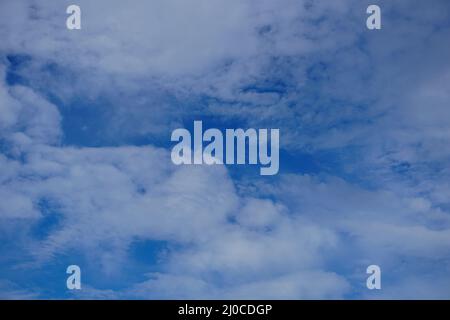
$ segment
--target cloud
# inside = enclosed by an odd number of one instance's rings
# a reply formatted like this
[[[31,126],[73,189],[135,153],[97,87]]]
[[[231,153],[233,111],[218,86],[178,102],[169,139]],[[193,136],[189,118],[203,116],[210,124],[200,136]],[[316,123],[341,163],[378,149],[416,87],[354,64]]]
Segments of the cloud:
[[[10,281],[0,279],[0,297],[1,299],[10,300],[28,300],[35,299],[39,296],[37,292],[30,290],[30,288],[24,289],[19,288],[18,286]]]
[[[368,33],[364,26],[366,5],[355,1],[258,1],[196,1],[137,1],[132,7],[122,1],[80,1],[83,19],[81,32],[65,30],[66,2],[38,1],[1,1],[0,10],[0,215],[4,256],[15,258],[2,261],[0,267],[17,276],[19,270],[36,271],[68,256],[89,257],[87,267],[113,282],[108,287],[91,278],[80,297],[107,298],[300,298],[449,297],[448,278],[449,227],[448,102],[448,7],[445,1],[437,1],[437,7],[420,2],[382,2],[384,28],[378,33]],[[225,167],[173,166],[167,146],[168,132],[197,116],[241,126],[281,128],[283,152],[296,155],[309,154],[318,165],[318,172],[304,174],[304,163],[293,161],[294,172],[259,181]],[[155,262],[149,263],[132,279],[120,276],[139,265],[131,249],[138,242],[152,243],[158,241],[168,244]],[[383,292],[379,296],[365,292],[365,267],[374,263],[383,266]],[[9,297],[27,297],[31,295],[8,282],[0,285],[0,292]],[[424,273],[432,276],[418,279]]]
[[[14,170],[2,185],[6,193],[2,205],[2,219],[28,218],[22,224],[35,224],[43,215],[59,215],[57,226],[41,240],[30,238],[26,242],[32,259],[26,267],[36,268],[56,258],[58,254],[79,250],[88,255],[95,255],[103,270],[114,273],[125,261],[127,247],[137,239],[166,241],[180,244],[183,249],[171,251],[164,261],[169,279],[179,279],[180,273],[196,282],[205,282],[204,276],[219,273],[228,281],[234,279],[240,283],[236,293],[243,296],[261,285],[276,286],[276,279],[265,284],[264,277],[275,273],[283,279],[300,268],[310,270],[321,265],[318,249],[333,245],[335,238],[333,232],[289,217],[284,207],[269,200],[241,197],[237,192],[225,167],[176,167],[170,163],[168,150],[151,147],[77,148],[52,145],[53,139],[41,139],[52,135],[47,132],[58,132],[59,116],[50,104],[36,104],[42,99],[30,90],[24,90],[20,100],[21,114],[27,114],[37,106],[44,106],[41,110],[40,119],[56,119],[49,122],[23,117],[20,134],[31,142],[21,149],[22,162],[13,153],[3,160]],[[210,285],[220,297],[228,294],[213,281]],[[252,218],[256,211],[260,216],[260,221]],[[33,103],[26,99],[27,95],[35,97]],[[176,292],[166,291],[160,294],[172,295]],[[324,295],[332,294],[326,286]],[[339,279],[338,284],[345,284],[345,280]],[[301,254],[291,256],[291,251]],[[319,290],[310,296],[319,295]]]
[[[151,279],[137,285],[130,290],[129,295],[139,298],[186,299],[194,297],[197,299],[320,299],[337,299],[342,298],[344,293],[348,290],[348,284],[341,278],[334,274],[315,271],[308,272],[302,271],[301,273],[282,276],[242,285],[235,286],[231,285],[224,289],[220,289],[211,286],[208,282],[184,276],[176,276],[157,274],[149,275]],[[311,280],[319,285],[311,286]]]

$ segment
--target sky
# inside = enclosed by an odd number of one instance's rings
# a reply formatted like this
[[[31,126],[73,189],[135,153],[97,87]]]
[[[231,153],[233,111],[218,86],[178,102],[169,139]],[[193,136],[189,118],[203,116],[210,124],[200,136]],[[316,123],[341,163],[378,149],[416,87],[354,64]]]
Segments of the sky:
[[[0,299],[450,299],[450,2],[445,0],[356,1],[296,0],[161,0],[103,1],[0,0]],[[170,159],[172,130],[192,127],[195,120],[201,120],[205,128],[278,128],[280,132],[280,172],[274,176],[259,176],[259,167],[240,165],[174,165]],[[71,3],[81,6],[82,30],[66,29],[66,9]],[[366,289],[366,267],[378,264],[382,273],[382,290]],[[381,7],[382,29],[368,31],[366,9],[371,3]],[[82,290],[68,290],[66,269],[70,264],[81,267]]]

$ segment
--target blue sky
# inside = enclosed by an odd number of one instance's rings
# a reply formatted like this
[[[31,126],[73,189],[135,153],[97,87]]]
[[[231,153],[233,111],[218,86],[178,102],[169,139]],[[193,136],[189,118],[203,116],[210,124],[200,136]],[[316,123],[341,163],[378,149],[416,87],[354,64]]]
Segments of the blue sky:
[[[82,30],[68,31],[65,26],[67,1],[3,0],[0,9],[0,298],[128,299],[271,298],[305,299],[450,298],[450,63],[450,4],[444,0],[355,1],[295,0],[270,1],[172,0],[132,1],[76,1],[82,11]],[[170,132],[181,127],[191,128],[194,120],[202,120],[205,128],[280,128],[280,172],[274,176],[259,176],[259,168],[251,166],[174,166],[170,159]],[[66,268],[75,263],[82,269],[82,291],[69,291],[66,287]],[[366,290],[366,268],[375,263],[382,269],[382,290]],[[378,4],[382,11],[382,30],[366,29],[367,5]]]

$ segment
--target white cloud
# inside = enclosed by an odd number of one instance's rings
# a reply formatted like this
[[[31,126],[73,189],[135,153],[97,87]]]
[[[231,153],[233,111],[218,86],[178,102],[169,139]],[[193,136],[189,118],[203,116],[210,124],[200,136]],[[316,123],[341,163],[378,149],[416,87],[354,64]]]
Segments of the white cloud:
[[[218,288],[213,286],[209,283],[192,277],[184,276],[177,276],[158,274],[154,274],[148,275],[151,279],[137,285],[128,292],[129,296],[146,299],[150,298],[169,299],[188,299],[194,297],[197,299],[339,299],[348,291],[349,287],[345,280],[335,274],[316,271],[307,271],[305,270],[300,273],[295,273],[276,277],[268,278],[266,280],[249,283],[242,285],[231,284],[223,289]],[[315,285],[311,286],[312,281]]]
[[[0,159],[0,218],[5,229],[16,219],[24,231],[43,216],[42,201],[60,222],[39,241],[28,235],[25,248],[34,258],[32,266],[45,264],[60,254],[76,250],[94,258],[106,274],[118,273],[128,257],[128,248],[137,240],[158,240],[180,245],[163,256],[160,273],[149,274],[149,280],[131,284],[123,293],[87,287],[88,295],[104,298],[117,296],[197,298],[201,297],[284,298],[342,298],[355,288],[355,270],[377,261],[388,267],[398,265],[401,259],[427,261],[446,260],[449,250],[449,219],[445,207],[450,193],[448,168],[433,175],[427,167],[442,167],[448,159],[447,79],[446,56],[449,46],[441,41],[449,33],[445,30],[432,38],[430,22],[446,20],[442,10],[425,11],[424,21],[413,30],[401,20],[394,31],[365,38],[368,46],[358,47],[364,31],[356,31],[360,16],[355,2],[305,1],[285,1],[281,4],[270,1],[251,2],[197,1],[195,6],[185,1],[138,1],[133,8],[122,1],[81,1],[84,28],[79,32],[65,30],[65,4],[48,1],[2,1],[0,5],[1,68],[0,93],[0,129],[2,148]],[[184,116],[202,112],[285,128],[284,147],[293,150],[317,150],[363,146],[363,158],[343,164],[345,169],[376,185],[372,189],[324,174],[323,178],[289,174],[269,183],[241,181],[238,190],[225,167],[174,167],[167,150],[150,146],[129,146],[92,148],[63,146],[62,117],[66,103],[76,110],[89,107],[72,104],[79,96],[92,103],[105,98],[110,139],[117,139],[120,134],[154,135],[183,120]],[[7,55],[30,55],[30,60],[17,71],[31,83],[27,86],[6,83]],[[391,164],[409,162],[418,172],[410,181],[392,174]],[[412,281],[410,287],[398,280],[388,294],[402,296],[409,289],[424,286],[433,297],[428,281]],[[257,87],[269,87],[278,79],[285,79],[286,92],[265,92]],[[405,273],[409,279],[431,266],[413,265]],[[50,92],[63,102],[57,108],[44,95]],[[205,96],[214,101],[206,106],[192,107]],[[448,289],[439,286],[436,296],[448,297]],[[347,276],[333,272],[333,266],[348,272]],[[54,76],[48,69],[52,67],[62,68]],[[426,38],[433,51],[422,45]],[[311,77],[329,81],[311,81]]]

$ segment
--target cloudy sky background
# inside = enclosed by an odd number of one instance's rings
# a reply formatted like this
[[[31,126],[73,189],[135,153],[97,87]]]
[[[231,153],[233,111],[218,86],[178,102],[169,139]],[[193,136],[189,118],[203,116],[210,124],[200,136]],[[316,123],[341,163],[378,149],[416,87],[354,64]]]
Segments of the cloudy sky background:
[[[445,0],[345,1],[307,0],[202,0],[102,1],[0,0],[0,298],[95,298],[99,299],[212,298],[339,298],[450,298],[450,2]],[[261,177],[257,166],[174,166],[170,159],[170,132],[179,127],[191,128],[193,120],[203,120],[204,127],[229,128],[280,128],[280,174]],[[74,2],[82,8],[82,31],[66,30],[66,7]],[[77,263],[82,269],[82,291],[66,290],[66,266]],[[382,291],[366,289],[366,268],[373,263],[382,268]],[[382,30],[371,31],[366,28],[367,5],[378,4],[382,10]]]

